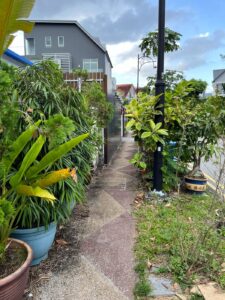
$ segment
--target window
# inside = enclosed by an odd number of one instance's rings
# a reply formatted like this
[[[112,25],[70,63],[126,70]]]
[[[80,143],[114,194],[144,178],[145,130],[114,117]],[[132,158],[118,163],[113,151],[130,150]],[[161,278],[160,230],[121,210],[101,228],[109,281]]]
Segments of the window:
[[[64,47],[64,36],[58,36],[58,47]]]
[[[25,43],[25,49],[26,55],[35,55],[35,39],[33,38],[26,38]]]
[[[83,62],[83,69],[85,69],[89,72],[98,72],[98,59],[84,59]]]
[[[51,36],[45,36],[45,47],[50,48],[52,45]]]

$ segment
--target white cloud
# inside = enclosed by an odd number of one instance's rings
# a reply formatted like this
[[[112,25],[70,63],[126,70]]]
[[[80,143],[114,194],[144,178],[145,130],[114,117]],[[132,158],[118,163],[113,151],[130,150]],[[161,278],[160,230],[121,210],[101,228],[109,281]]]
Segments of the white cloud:
[[[210,33],[208,32],[204,32],[206,33],[201,33],[198,35],[197,36],[197,37],[204,38],[209,37]]]

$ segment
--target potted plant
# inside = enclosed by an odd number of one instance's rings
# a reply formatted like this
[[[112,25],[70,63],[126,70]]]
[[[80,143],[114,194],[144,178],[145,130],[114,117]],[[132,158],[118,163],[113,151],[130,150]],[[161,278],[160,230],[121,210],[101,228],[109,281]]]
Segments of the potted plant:
[[[18,226],[26,224],[28,228],[20,228],[16,229],[12,236],[23,240],[30,244],[34,252],[34,258],[32,265],[37,264],[46,257],[49,249],[54,239],[56,228],[57,219],[52,215],[51,210],[54,210],[54,206],[57,199],[51,191],[50,186],[71,176],[76,181],[76,173],[75,168],[71,169],[69,168],[51,171],[50,166],[54,165],[54,162],[58,160],[67,153],[88,136],[88,134],[83,134],[53,148],[46,154],[40,157],[43,146],[44,147],[49,133],[47,125],[49,120],[47,121],[39,121],[33,125],[29,126],[27,130],[20,135],[12,145],[11,149],[4,154],[0,163],[1,167],[0,177],[2,185],[2,193],[4,197],[12,202],[18,212],[14,222],[14,226]],[[35,204],[33,208],[37,211],[30,211],[32,201]],[[46,215],[51,217],[44,221]],[[64,121],[69,120],[66,117]],[[39,156],[40,160],[36,160]],[[20,156],[23,152],[23,157]]]
[[[183,129],[183,136],[180,141],[180,155],[181,161],[188,163],[192,163],[192,169],[184,178],[186,190],[194,192],[199,193],[205,192],[207,184],[207,179],[204,174],[201,170],[201,161],[208,161],[211,157],[217,153],[219,149],[218,142],[223,133],[224,123],[224,117],[223,113],[220,113],[216,104],[217,100],[216,97],[209,98],[203,100],[200,102],[195,104],[195,107],[192,107],[192,114],[189,120]]]
[[[29,245],[22,241],[14,239],[10,239],[9,236],[12,229],[12,226],[15,215],[15,210],[12,204],[4,198],[0,198],[0,299],[14,300],[21,299],[24,293],[26,286],[29,273],[29,267],[32,260],[32,250]]]

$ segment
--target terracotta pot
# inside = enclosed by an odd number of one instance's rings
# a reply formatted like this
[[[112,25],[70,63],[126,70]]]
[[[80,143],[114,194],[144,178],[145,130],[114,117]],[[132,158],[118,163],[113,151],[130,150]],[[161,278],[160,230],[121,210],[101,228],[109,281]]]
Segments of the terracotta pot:
[[[9,239],[12,241],[11,246],[15,245],[18,247],[25,248],[27,252],[27,257],[24,263],[13,273],[6,277],[2,279],[0,279],[0,299],[3,300],[18,300],[22,299],[27,283],[29,274],[29,267],[32,260],[32,250],[29,245],[22,241],[14,239]]]

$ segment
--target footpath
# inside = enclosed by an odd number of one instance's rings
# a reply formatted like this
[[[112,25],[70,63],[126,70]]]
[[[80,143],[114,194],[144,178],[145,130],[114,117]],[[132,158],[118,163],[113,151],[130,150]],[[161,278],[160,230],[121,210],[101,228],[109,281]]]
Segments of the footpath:
[[[137,190],[138,180],[136,177],[137,171],[130,165],[129,161],[136,149],[133,140],[129,138],[125,138],[110,165],[103,169],[94,179],[89,189],[87,196],[87,203],[89,212],[88,216],[82,224],[83,229],[79,236],[79,253],[73,254],[78,256],[79,264],[71,264],[69,268],[57,273],[52,273],[51,277],[42,285],[38,289],[35,299],[48,300],[128,300],[133,299],[133,289],[135,284],[134,261],[133,249],[135,237],[135,224],[132,215],[132,206]]]

